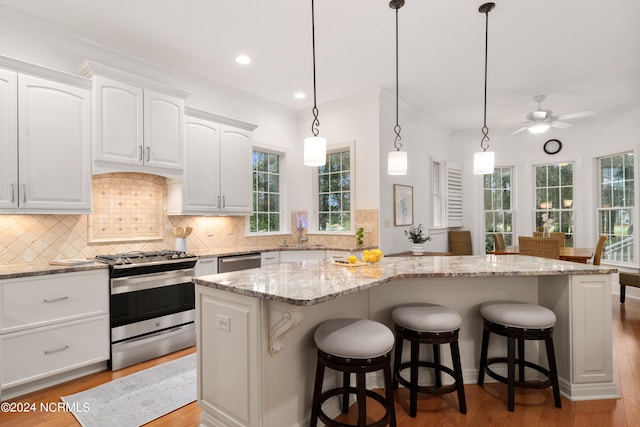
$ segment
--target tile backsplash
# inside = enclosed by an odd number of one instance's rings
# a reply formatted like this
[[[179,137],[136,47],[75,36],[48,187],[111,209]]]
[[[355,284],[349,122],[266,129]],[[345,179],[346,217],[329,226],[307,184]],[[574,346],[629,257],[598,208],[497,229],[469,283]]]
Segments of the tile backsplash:
[[[93,176],[94,213],[90,215],[0,215],[0,264],[14,264],[43,263],[58,259],[81,258],[92,258],[98,254],[175,249],[175,237],[172,233],[173,227],[193,227],[193,232],[188,238],[188,250],[265,247],[278,246],[285,240],[289,243],[296,243],[295,217],[301,212],[291,212],[291,229],[294,233],[265,236],[245,236],[247,216],[217,216],[166,216],[166,178],[144,174],[120,173]],[[379,233],[378,210],[356,210],[356,227],[365,226],[364,246],[377,246]],[[355,235],[310,235],[307,244],[321,244],[355,249]],[[154,228],[153,235],[146,234],[145,228]],[[155,207],[151,210],[147,209],[151,205]]]

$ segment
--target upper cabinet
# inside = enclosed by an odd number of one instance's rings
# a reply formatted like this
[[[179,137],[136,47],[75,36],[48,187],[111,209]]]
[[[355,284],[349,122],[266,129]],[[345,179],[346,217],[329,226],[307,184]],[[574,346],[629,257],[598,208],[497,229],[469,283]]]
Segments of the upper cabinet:
[[[257,126],[197,110],[187,108],[185,120],[185,140],[186,153],[185,169],[182,181],[168,184],[168,214],[190,215],[250,214],[252,210],[251,196],[252,192],[252,131]]]
[[[167,176],[180,176],[184,167],[184,100],[189,93],[158,85],[144,78],[92,62],[86,61],[80,69],[80,74],[93,79],[94,173],[125,171],[154,173]]]
[[[90,81],[81,77],[59,72],[0,56],[0,139],[0,213],[87,213],[91,211],[91,172]]]

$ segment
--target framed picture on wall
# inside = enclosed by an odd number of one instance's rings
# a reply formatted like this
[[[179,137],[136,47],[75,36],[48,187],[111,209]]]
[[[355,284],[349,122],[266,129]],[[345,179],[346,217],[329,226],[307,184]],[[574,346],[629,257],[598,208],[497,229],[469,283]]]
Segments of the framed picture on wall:
[[[413,225],[413,187],[404,185],[394,184],[394,225],[398,226]]]

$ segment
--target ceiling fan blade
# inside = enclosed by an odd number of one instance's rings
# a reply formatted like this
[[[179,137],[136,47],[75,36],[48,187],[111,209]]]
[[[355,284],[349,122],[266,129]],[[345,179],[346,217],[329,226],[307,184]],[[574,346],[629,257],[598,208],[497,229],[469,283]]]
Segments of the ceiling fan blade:
[[[595,115],[597,113],[593,110],[585,110],[585,111],[563,114],[556,117],[560,120],[574,119],[576,118],[587,117]]]
[[[510,134],[510,135],[514,135],[523,131],[527,129],[527,127],[523,127],[511,133]]]
[[[555,121],[550,125],[555,128],[564,129],[572,126],[572,124],[558,121]]]

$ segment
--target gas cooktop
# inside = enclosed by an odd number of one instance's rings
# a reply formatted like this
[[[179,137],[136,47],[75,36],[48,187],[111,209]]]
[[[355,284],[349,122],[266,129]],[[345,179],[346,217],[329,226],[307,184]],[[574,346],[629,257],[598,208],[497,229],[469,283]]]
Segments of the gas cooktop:
[[[147,252],[141,251],[137,251],[115,254],[111,254],[99,255],[95,257],[96,261],[106,263],[112,266],[121,266],[135,264],[160,263],[180,261],[191,260],[197,260],[196,256],[187,252],[171,250],[163,250],[161,251],[151,251]]]

